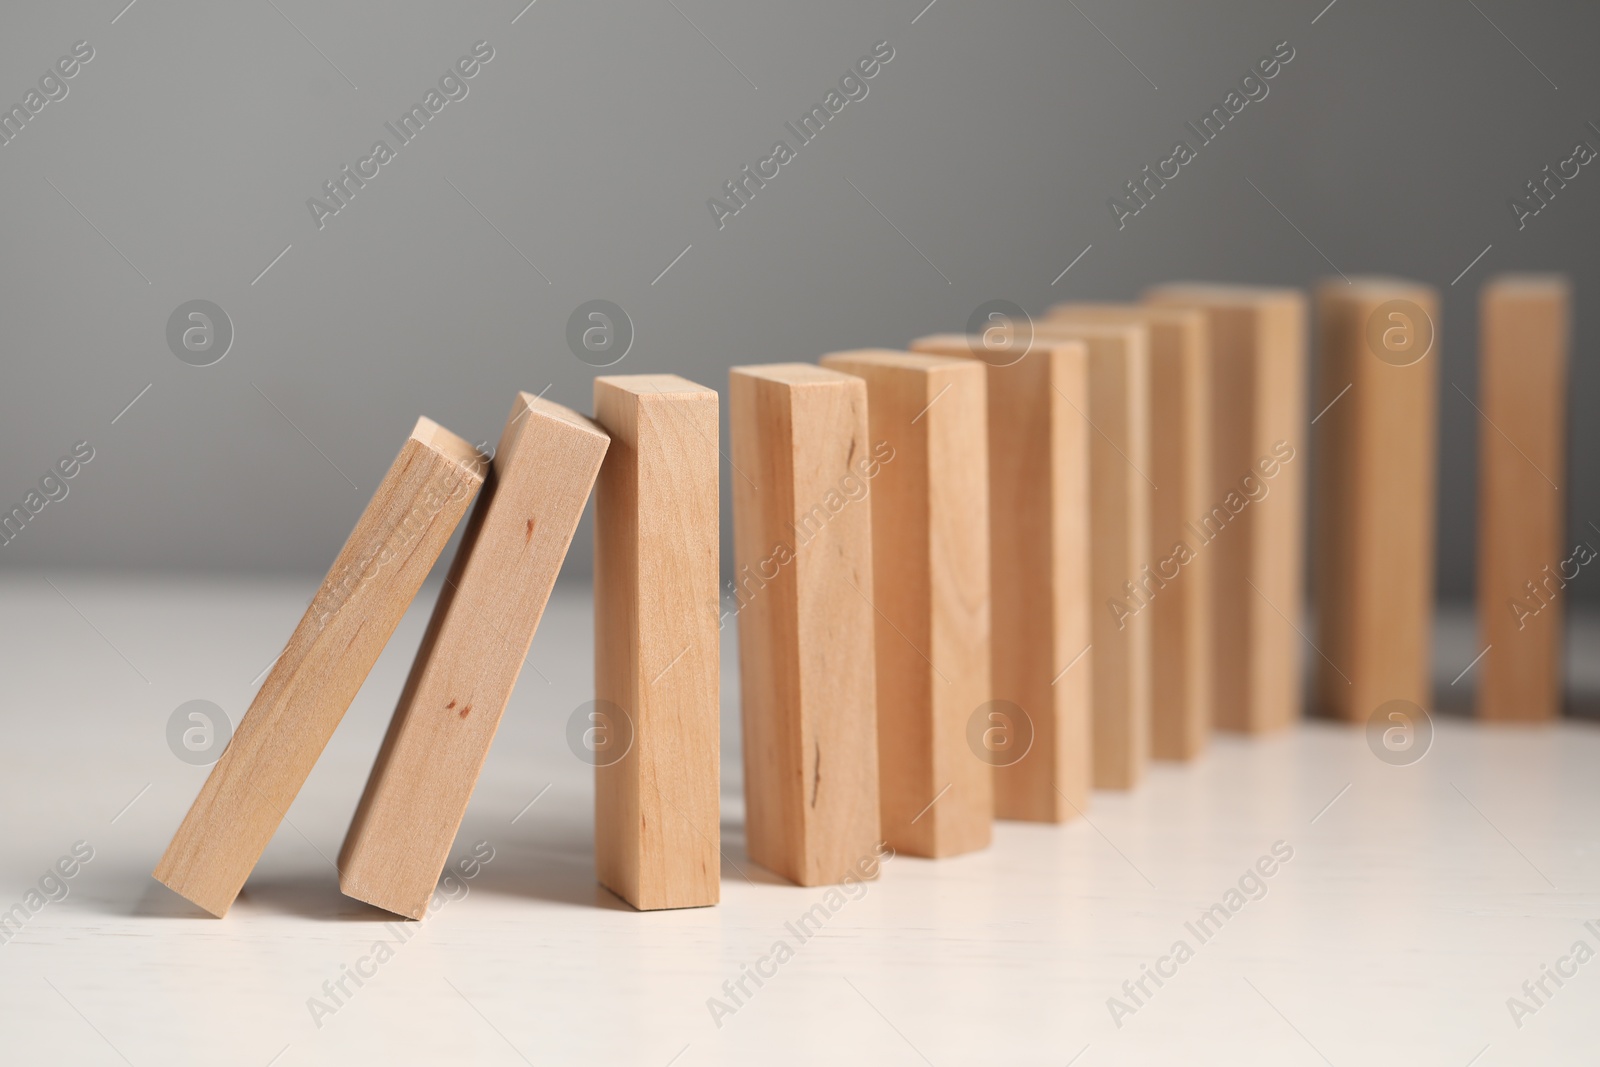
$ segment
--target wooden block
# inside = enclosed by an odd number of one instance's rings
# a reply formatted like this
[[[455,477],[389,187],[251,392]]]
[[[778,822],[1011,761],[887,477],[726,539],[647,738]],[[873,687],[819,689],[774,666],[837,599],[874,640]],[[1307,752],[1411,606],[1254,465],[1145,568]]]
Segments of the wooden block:
[[[613,448],[602,470],[596,498],[595,573],[595,697],[615,705],[631,719],[632,742],[620,759],[604,758],[596,762],[595,848],[598,880],[640,910],[716,905],[720,892],[719,533],[719,400],[716,392],[675,375],[601,376],[594,381],[596,419],[612,434]]]
[[[1148,331],[1150,346],[1150,398],[1151,557],[1132,579],[1137,590],[1122,598],[1123,611],[1134,614],[1149,610],[1152,636],[1151,755],[1160,760],[1189,760],[1205,749],[1211,726],[1214,614],[1210,555],[1197,551],[1188,524],[1207,513],[1212,495],[1211,359],[1205,314],[1191,309],[1142,305],[1068,303],[1054,306],[1040,329],[1046,334],[1056,324],[1090,323],[1143,325]]]
[[[804,363],[732,368],[730,372],[730,414],[744,758],[747,851],[754,861],[803,886],[841,882],[846,875],[873,877],[880,831],[874,654],[875,615],[869,599],[873,586],[870,507],[861,498],[864,487],[890,458],[875,451],[868,435],[866,385],[858,378]]]
[[[968,722],[992,700],[985,367],[975,361],[901,352],[863,350],[830,354],[821,360],[824,367],[863,378],[867,384],[869,438],[876,449],[885,443],[895,456],[870,484],[873,578],[871,596],[876,612],[876,691],[881,834],[897,852],[924,857],[948,856],[985,848],[990,844],[994,811],[993,772],[969,745]]]
[[[914,341],[913,350],[983,361],[987,378],[992,645],[991,688],[997,707],[983,738],[992,753],[997,818],[1062,823],[1089,809],[1091,792],[1091,709],[1093,656],[1085,654],[1090,645],[1089,458],[1091,428],[1081,413],[1089,410],[1087,349],[1082,341],[1036,342],[1023,359],[991,358],[978,338],[943,334]]]
[[[488,461],[467,442],[423,417],[378,487],[319,590],[257,694],[154,871],[154,877],[218,918],[227,912],[406,609],[483,482]]]
[[[1215,728],[1253,733],[1283,728],[1300,718],[1304,550],[1306,343],[1306,299],[1298,290],[1177,283],[1148,291],[1147,304],[1198,309],[1206,315],[1212,365],[1212,482],[1201,513],[1189,517],[1190,547],[1211,565],[1213,636],[1213,724]]]
[[[1362,724],[1388,700],[1407,700],[1425,709],[1431,704],[1430,665],[1433,600],[1439,302],[1432,288],[1394,279],[1328,280],[1318,287],[1318,407],[1316,531],[1314,566],[1318,615],[1315,702],[1319,713]]]
[[[588,419],[552,402],[521,392],[512,406],[493,461],[493,473],[467,525],[340,853],[340,889],[347,895],[414,920],[424,916],[608,446],[607,436]]]
[[[1476,707],[1481,718],[1503,720],[1551,720],[1561,715],[1564,588],[1595,552],[1588,545],[1566,546],[1563,486],[1565,482],[1566,396],[1569,332],[1569,287],[1565,277],[1503,276],[1486,284],[1480,297],[1481,329],[1478,403],[1484,418],[1478,425],[1480,466],[1478,573],[1479,648],[1488,647],[1480,667]]]
[[[1148,329],[1142,325],[1063,323],[1048,327],[1036,323],[1035,336],[1045,340],[1081,340],[1089,356],[1089,405],[1082,413],[1091,426],[1089,523],[1091,618],[1093,784],[1096,788],[1131,789],[1141,781],[1149,758],[1152,672],[1150,614],[1127,611],[1126,602],[1143,567],[1150,558],[1150,377]]]

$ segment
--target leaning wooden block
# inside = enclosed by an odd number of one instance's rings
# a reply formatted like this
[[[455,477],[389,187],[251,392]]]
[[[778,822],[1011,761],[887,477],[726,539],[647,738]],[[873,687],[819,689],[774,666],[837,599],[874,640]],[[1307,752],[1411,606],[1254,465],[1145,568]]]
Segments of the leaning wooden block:
[[[1563,485],[1565,481],[1566,395],[1569,331],[1569,285],[1564,277],[1532,275],[1497,277],[1481,293],[1479,476],[1478,613],[1484,653],[1477,690],[1477,711],[1480,718],[1502,720],[1547,720],[1560,718],[1562,703],[1562,653],[1565,588],[1595,551],[1586,544],[1569,547],[1565,542]]]
[[[588,419],[552,402],[521,392],[514,402],[494,458],[493,474],[466,528],[339,856],[340,886],[345,894],[414,920],[424,917],[608,445],[607,436]]]
[[[1358,279],[1325,281],[1317,290],[1319,344],[1317,527],[1314,564],[1319,622],[1315,702],[1322,715],[1363,723],[1388,702],[1399,699],[1426,708],[1430,705],[1434,556],[1439,302],[1433,288],[1396,279]]]
[[[925,857],[951,856],[989,846],[995,794],[990,766],[969,744],[969,722],[984,717],[991,699],[989,545],[985,374],[976,361],[900,352],[864,350],[825,355],[822,366],[862,378],[867,384],[869,436],[875,448],[886,446],[894,457],[868,486],[872,516],[873,604],[876,609],[876,681],[881,833],[895,851]]]
[[[1152,678],[1150,614],[1132,609],[1140,590],[1136,582],[1150,557],[1149,332],[1144,326],[1073,323],[1035,331],[1046,340],[1075,340],[1084,343],[1089,363],[1089,406],[1081,412],[1090,424],[1090,503],[1091,618],[1093,783],[1096,788],[1131,789],[1141,781],[1150,755],[1151,682]]]
[[[1189,760],[1204,750],[1211,727],[1214,613],[1210,560],[1188,525],[1206,514],[1212,495],[1211,445],[1212,435],[1210,346],[1205,317],[1201,312],[1185,308],[1135,305],[1066,303],[1054,306],[1039,330],[1044,337],[1053,326],[1089,323],[1142,325],[1148,330],[1150,346],[1150,399],[1151,557],[1133,581],[1137,589],[1124,600],[1124,611],[1151,613],[1153,671],[1151,726],[1152,755],[1159,760]]]
[[[840,882],[874,857],[879,843],[879,787],[875,704],[873,572],[870,508],[862,499],[867,484],[894,455],[868,439],[866,384],[858,378],[804,363],[732,368],[730,375],[730,409],[746,810],[747,849],[752,859],[802,886]]]
[[[1199,309],[1206,317],[1212,364],[1212,481],[1202,512],[1187,519],[1195,554],[1210,559],[1213,603],[1213,723],[1216,728],[1256,733],[1285,727],[1300,718],[1303,596],[1305,460],[1296,461],[1305,444],[1306,300],[1299,290],[1174,283],[1145,293],[1149,305]]]
[[[1089,809],[1092,782],[1091,708],[1093,661],[1090,648],[1089,456],[1091,428],[1082,413],[1089,410],[1087,349],[1081,341],[1034,342],[1025,355],[991,352],[978,337],[940,334],[913,342],[913,350],[980,361],[986,373],[992,639],[992,704],[978,736],[986,760],[994,766],[995,814],[1000,818],[1062,823]]]
[[[227,912],[383,648],[482,483],[488,460],[464,440],[422,417],[374,495],[154,871],[155,878],[218,918]]]
[[[705,906],[718,903],[720,890],[719,577],[719,417],[717,392],[671,374],[598,377],[594,384],[596,420],[612,435],[613,446],[602,470],[596,496],[595,573],[595,698],[620,710],[620,734],[608,744],[632,741],[621,753],[596,752],[595,848],[598,880],[640,910]]]

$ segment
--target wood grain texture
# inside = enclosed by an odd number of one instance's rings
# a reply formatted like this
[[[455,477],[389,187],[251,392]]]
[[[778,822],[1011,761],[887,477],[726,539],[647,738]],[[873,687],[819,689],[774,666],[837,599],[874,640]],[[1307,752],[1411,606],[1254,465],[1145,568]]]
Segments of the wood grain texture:
[[[603,758],[596,763],[595,848],[599,881],[640,910],[716,905],[720,892],[719,525],[719,403],[717,392],[671,374],[598,377],[594,385],[596,418],[612,436],[613,448],[602,470],[596,497],[595,574],[595,693],[631,718],[631,745],[619,759]]]
[[[1320,714],[1362,724],[1389,700],[1406,700],[1426,709],[1431,705],[1430,678],[1432,634],[1436,474],[1437,376],[1440,362],[1437,295],[1430,287],[1392,279],[1327,280],[1317,288],[1319,383],[1314,563],[1318,617],[1315,701]],[[1405,365],[1404,344],[1419,344],[1428,339],[1426,354]]]
[[[1593,530],[1583,530],[1582,543],[1569,546],[1565,541],[1566,444],[1566,392],[1568,369],[1570,285],[1563,276],[1509,275],[1488,282],[1480,295],[1479,464],[1478,618],[1485,655],[1478,670],[1477,709],[1480,718],[1498,720],[1552,720],[1562,711],[1562,651],[1567,585],[1595,555]]]
[[[1205,313],[1212,361],[1212,483],[1202,512],[1189,518],[1190,548],[1211,565],[1213,635],[1212,716],[1214,728],[1255,733],[1283,728],[1300,719],[1302,692],[1304,551],[1306,375],[1306,297],[1297,290],[1226,285],[1174,284],[1149,290],[1144,300],[1156,306],[1193,308]]]
[[[1191,309],[1145,305],[1067,303],[1054,306],[1040,327],[1043,337],[1057,323],[1142,324],[1148,331],[1150,347],[1150,405],[1151,555],[1134,580],[1137,592],[1123,599],[1128,611],[1149,611],[1152,630],[1151,755],[1160,760],[1190,760],[1204,750],[1211,730],[1214,657],[1212,637],[1215,628],[1210,555],[1195,552],[1188,523],[1205,514],[1212,494],[1212,373],[1208,332],[1204,313]]]
[[[226,913],[404,613],[483,482],[488,460],[464,440],[422,417],[384,477],[282,653],[274,665],[153,873],[158,880],[216,917]]]
[[[987,378],[991,605],[991,685],[994,701],[1016,706],[1015,714],[1001,704],[983,737],[992,750],[997,818],[1062,823],[1089,810],[1092,785],[1091,713],[1093,656],[1086,654],[1090,644],[1089,457],[1091,428],[1082,413],[1089,410],[1087,349],[1082,341],[1036,342],[1022,359],[989,356],[978,338],[939,334],[914,341],[913,350],[981,362]]]
[[[875,668],[875,617],[869,598],[873,583],[870,506],[851,496],[851,484],[875,477],[884,461],[868,439],[866,384],[858,378],[804,363],[732,368],[730,372],[730,412],[745,784],[747,850],[754,861],[799,884],[816,886],[862,876],[880,840]]]
[[[1131,789],[1141,781],[1149,758],[1152,672],[1150,613],[1129,611],[1127,605],[1150,551],[1150,397],[1148,329],[1142,325],[1063,323],[1035,327],[1036,338],[1082,341],[1088,355],[1089,407],[1082,412],[1091,427],[1089,519],[1091,618],[1093,784],[1096,788]]]
[[[862,378],[867,384],[869,439],[892,449],[894,457],[869,485],[874,561],[871,596],[876,612],[876,679],[881,833],[896,852],[927,857],[949,856],[988,847],[992,833],[994,790],[992,767],[969,746],[968,725],[992,699],[985,367],[971,360],[879,350],[827,354],[822,366]]]
[[[494,457],[492,473],[470,518],[338,858],[341,890],[347,895],[414,920],[424,917],[607,449],[607,436],[586,418],[552,402],[521,392],[514,402]]]

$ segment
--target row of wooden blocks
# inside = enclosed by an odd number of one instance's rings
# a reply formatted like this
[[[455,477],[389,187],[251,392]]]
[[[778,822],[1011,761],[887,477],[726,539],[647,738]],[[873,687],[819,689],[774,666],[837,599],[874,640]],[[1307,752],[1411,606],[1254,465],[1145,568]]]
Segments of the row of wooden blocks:
[[[1062,822],[1089,807],[1091,789],[1136,787],[1149,759],[1192,759],[1214,727],[1255,734],[1300,717],[1307,299],[1297,290],[1172,284],[1131,305],[1060,305],[1042,322],[999,320],[984,334],[924,337],[904,352],[855,350],[804,363],[733,368],[729,396],[736,573],[731,598],[739,634],[747,853],[799,885],[840,882],[883,840],[899,852],[936,858],[986,847],[994,818]],[[596,765],[595,844],[599,881],[641,910],[714,904],[719,898],[719,395],[672,374],[596,378],[593,419],[520,393],[492,459],[427,419],[419,420],[161,860],[154,876],[210,913],[225,914],[469,504],[478,497],[339,857],[341,890],[399,915],[423,917],[588,497],[595,495],[595,694],[630,738],[625,753]],[[1319,289],[1316,703],[1325,715],[1360,722],[1389,699],[1429,703],[1438,321],[1437,294],[1421,285],[1372,278]],[[1507,611],[1559,557],[1567,289],[1558,279],[1508,278],[1489,285],[1483,300],[1483,523],[1484,715],[1548,716],[1559,701],[1559,610]]]

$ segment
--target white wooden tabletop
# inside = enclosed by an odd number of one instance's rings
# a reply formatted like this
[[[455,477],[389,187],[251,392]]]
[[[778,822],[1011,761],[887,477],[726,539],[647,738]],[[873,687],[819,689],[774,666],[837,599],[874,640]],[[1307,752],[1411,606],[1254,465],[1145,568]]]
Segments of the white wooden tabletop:
[[[332,864],[424,624],[431,588],[406,619],[226,920],[205,918],[148,874],[207,773],[169,748],[168,721],[185,701],[212,700],[236,722],[313,590],[309,581],[116,580],[68,573],[9,577],[0,586],[6,617],[0,649],[1,805],[0,1062],[97,1064],[578,1063],[692,1067],[703,1064],[1440,1064],[1594,1063],[1600,982],[1600,731],[1591,719],[1545,728],[1486,727],[1439,715],[1431,751],[1408,766],[1378,760],[1361,731],[1317,722],[1259,741],[1224,735],[1193,765],[1160,764],[1134,794],[1097,793],[1086,818],[1061,827],[1000,823],[989,851],[939,862],[893,857],[875,882],[837,892],[784,885],[749,862],[742,848],[734,634],[724,633],[724,902],[717,908],[640,915],[597,886],[593,876],[591,770],[567,750],[566,720],[591,694],[591,621],[585,585],[562,585],[548,611],[453,853],[474,876],[445,882],[426,921],[405,924],[339,894]],[[1445,682],[1473,656],[1471,629],[1458,623],[1438,666]],[[1575,674],[1593,672],[1594,629],[1579,630]]]

